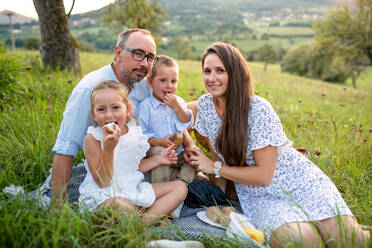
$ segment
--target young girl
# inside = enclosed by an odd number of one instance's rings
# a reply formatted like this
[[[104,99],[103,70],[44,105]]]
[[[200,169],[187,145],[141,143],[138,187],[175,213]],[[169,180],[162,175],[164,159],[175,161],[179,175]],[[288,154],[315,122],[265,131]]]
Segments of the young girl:
[[[195,165],[199,171],[212,174],[217,178],[224,180],[228,179],[234,182],[238,196],[243,212],[257,228],[264,230],[270,243],[276,246],[287,247],[288,240],[292,242],[297,246],[314,247],[321,247],[325,244],[329,247],[363,247],[368,245],[370,237],[368,231],[363,231],[341,196],[336,187],[326,175],[307,158],[292,148],[292,142],[286,137],[279,119],[269,102],[252,93],[250,73],[244,58],[237,48],[225,43],[215,43],[206,49],[202,57],[203,80],[209,94],[204,95],[198,100],[197,117],[195,128],[200,134],[208,138],[211,149],[211,159],[205,156],[201,150],[195,148],[190,150],[191,164]]]
[[[91,95],[91,118],[98,123],[98,127],[90,126],[84,141],[85,163],[87,174],[79,189],[80,193],[79,202],[90,210],[107,206],[118,207],[122,210],[132,209],[136,206],[148,208],[145,212],[148,215],[161,217],[171,212],[186,198],[187,192],[186,184],[181,181],[176,181],[150,184],[143,181],[144,177],[143,173],[153,169],[159,165],[166,163],[174,164],[178,160],[173,147],[169,147],[157,156],[143,160],[149,147],[147,139],[142,133],[141,127],[137,123],[131,113],[132,109],[126,91],[122,85],[113,81],[103,81],[94,88]],[[107,123],[115,123],[112,131],[108,132],[104,127]]]

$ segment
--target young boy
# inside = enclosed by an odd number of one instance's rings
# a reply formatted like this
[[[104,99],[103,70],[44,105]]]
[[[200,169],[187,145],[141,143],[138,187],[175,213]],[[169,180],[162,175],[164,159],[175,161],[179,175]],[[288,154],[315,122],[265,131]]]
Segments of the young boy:
[[[173,145],[179,146],[176,151],[178,155],[178,161],[176,167],[172,166],[172,173],[170,173],[171,165],[162,165],[154,169],[150,172],[151,178],[151,183],[162,182],[172,180],[176,178],[182,180],[188,184],[195,178],[195,168],[184,161],[182,154],[182,134],[186,129],[191,127],[193,123],[193,118],[192,111],[186,108],[186,102],[180,97],[175,95],[177,89],[179,74],[179,70],[177,62],[169,56],[162,55],[154,65],[149,75],[148,80],[149,85],[152,89],[152,94],[140,103],[136,110],[136,115],[140,122],[144,134],[148,136],[148,141],[151,147],[147,155],[153,156],[161,153],[166,147]]]

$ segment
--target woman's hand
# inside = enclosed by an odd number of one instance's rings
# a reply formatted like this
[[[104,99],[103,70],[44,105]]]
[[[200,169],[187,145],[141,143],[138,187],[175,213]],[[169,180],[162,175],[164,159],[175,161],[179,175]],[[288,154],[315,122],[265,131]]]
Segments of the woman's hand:
[[[192,148],[188,151],[192,154],[190,157],[191,162],[189,163],[197,168],[197,171],[200,171],[205,173],[212,174],[214,173],[214,161],[213,161],[203,154],[203,152],[198,148]]]
[[[192,152],[195,150],[200,150],[201,152],[201,149],[197,147],[193,142],[192,144],[191,144],[187,146],[185,144],[183,145],[184,149],[183,157],[185,161],[186,162],[190,164],[191,164],[191,160],[190,157],[195,154]]]

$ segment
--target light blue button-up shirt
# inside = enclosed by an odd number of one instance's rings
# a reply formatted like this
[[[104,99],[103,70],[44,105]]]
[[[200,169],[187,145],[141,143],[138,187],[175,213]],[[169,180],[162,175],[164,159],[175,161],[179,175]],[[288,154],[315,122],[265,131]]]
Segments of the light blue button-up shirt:
[[[191,117],[189,122],[183,123],[179,121],[176,114],[174,110],[166,104],[157,100],[151,93],[149,97],[148,97],[139,104],[136,111],[136,116],[139,120],[143,131],[143,134],[147,135],[149,139],[154,137],[157,138],[163,138],[167,136],[167,135],[171,135],[177,132],[182,132],[186,129],[191,127],[193,123],[193,115],[191,110],[187,109],[185,101],[180,97],[176,96],[177,100],[181,106]],[[181,145],[177,150],[177,154],[181,153],[182,147]]]
[[[83,143],[88,127],[94,125],[98,125],[91,119],[90,112],[90,99],[93,88],[99,83],[105,80],[110,80],[119,82],[110,64],[86,75],[75,87],[66,105],[59,131],[53,150],[57,154],[76,156],[79,149],[83,147]],[[134,108],[144,99],[149,96],[149,90],[147,80],[146,79],[134,84],[129,94],[129,96]]]

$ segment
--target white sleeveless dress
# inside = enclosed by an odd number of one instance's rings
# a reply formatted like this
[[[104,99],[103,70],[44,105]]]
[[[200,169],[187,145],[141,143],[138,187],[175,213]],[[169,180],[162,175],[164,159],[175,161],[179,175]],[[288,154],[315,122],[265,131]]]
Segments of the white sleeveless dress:
[[[93,178],[88,165],[87,160],[85,160],[84,165],[87,171],[87,174],[79,189],[80,194],[79,201],[82,207],[90,210],[91,211],[108,199],[115,197],[121,197],[138,206],[149,207],[155,202],[155,193],[151,184],[143,181],[144,177],[143,173],[138,170],[141,159],[144,158],[149,147],[147,140],[147,136],[143,135],[141,127],[134,121],[131,121],[127,124],[128,128],[128,132],[120,137],[119,141],[114,151],[114,164],[112,180],[109,186],[102,188],[99,187]],[[103,146],[103,130],[99,127],[90,126],[87,131],[88,134],[92,134],[95,139],[101,142],[101,149]]]

